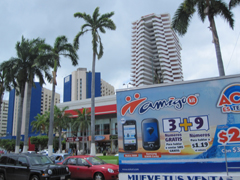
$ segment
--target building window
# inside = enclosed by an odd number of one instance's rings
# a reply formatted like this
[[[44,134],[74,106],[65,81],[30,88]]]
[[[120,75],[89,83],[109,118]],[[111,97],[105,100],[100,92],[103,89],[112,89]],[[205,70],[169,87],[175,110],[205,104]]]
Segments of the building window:
[[[110,131],[109,124],[104,124],[104,134],[110,134]]]
[[[100,125],[95,125],[95,135],[100,135]]]

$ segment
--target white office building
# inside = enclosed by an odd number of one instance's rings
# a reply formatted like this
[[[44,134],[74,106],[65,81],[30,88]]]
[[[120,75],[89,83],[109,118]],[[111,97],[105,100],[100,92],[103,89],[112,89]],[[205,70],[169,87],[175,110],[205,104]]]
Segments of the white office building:
[[[7,125],[8,109],[8,101],[4,100],[3,101],[1,105],[0,120],[0,137],[3,136],[7,135],[6,134]]]
[[[77,70],[72,72],[73,73],[69,75],[64,78],[64,89],[63,102],[75,101],[80,100],[84,100],[90,98],[91,98],[91,89],[92,77],[92,73],[91,71],[87,71],[87,68],[78,68]],[[107,96],[116,94],[115,93],[115,91],[114,87],[102,79],[101,78],[101,73],[99,72],[95,72],[95,97]]]
[[[175,33],[171,28],[171,19],[169,14],[154,14],[143,16],[142,15],[141,19],[136,21],[132,23],[132,48],[131,71],[131,84],[134,86],[138,86],[155,84],[162,83],[168,83],[178,81],[183,81],[182,65],[181,60],[181,55],[180,53],[181,47],[179,39]]]

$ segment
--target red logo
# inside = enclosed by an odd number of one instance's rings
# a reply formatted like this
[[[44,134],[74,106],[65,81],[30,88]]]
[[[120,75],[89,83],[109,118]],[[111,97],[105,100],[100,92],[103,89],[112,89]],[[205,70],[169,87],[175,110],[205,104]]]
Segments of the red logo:
[[[131,102],[129,101],[131,101],[131,97],[129,96],[126,97],[125,100],[130,103],[128,103],[123,106],[121,110],[121,115],[124,116],[129,109],[130,114],[132,114],[135,110],[139,104],[140,104],[148,98],[144,98],[138,99],[140,98],[140,94],[139,93],[135,93],[134,96],[135,99],[137,99]]]

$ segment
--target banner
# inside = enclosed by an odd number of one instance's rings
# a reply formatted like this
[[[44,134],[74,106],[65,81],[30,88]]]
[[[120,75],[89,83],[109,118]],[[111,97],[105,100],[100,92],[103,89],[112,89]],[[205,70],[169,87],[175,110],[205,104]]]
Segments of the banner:
[[[226,168],[226,157],[228,167],[240,167],[240,82],[240,78],[235,76],[230,77],[216,78],[204,80],[154,86],[149,87],[135,88],[128,90],[117,91],[117,108],[119,153],[119,169],[120,173],[179,173],[214,172],[239,171],[240,169]]]

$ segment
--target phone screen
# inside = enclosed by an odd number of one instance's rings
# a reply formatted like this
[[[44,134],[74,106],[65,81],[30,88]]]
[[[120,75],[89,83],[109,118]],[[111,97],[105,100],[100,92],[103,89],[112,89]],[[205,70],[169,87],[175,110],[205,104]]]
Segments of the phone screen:
[[[143,148],[146,150],[155,150],[159,149],[160,145],[159,133],[158,126],[158,121],[155,119],[146,119],[142,121],[142,132],[143,144]]]
[[[136,130],[136,122],[134,121],[127,121],[123,126],[123,130],[124,144],[123,142],[124,146],[124,149],[127,150],[137,150],[137,142],[136,135],[137,137]]]

